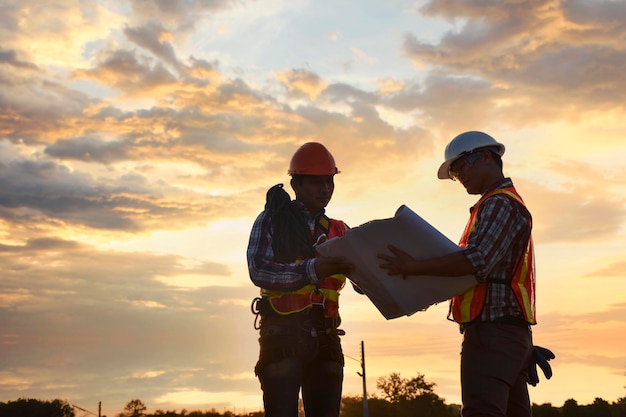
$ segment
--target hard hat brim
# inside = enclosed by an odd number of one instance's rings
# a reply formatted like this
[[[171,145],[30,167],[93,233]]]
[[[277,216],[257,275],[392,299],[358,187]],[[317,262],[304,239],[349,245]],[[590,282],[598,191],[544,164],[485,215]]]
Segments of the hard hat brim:
[[[438,179],[452,179],[452,178],[449,174],[450,167],[452,163],[458,159],[459,158],[456,158],[449,160],[442,163],[438,170],[437,177],[438,175]]]
[[[439,179],[452,179],[449,173],[450,167],[453,163],[465,154],[461,154],[442,163],[438,170],[437,175]],[[479,151],[483,149],[493,148],[493,147],[497,148],[498,152],[497,152],[501,157],[505,151],[505,146],[499,142],[494,145],[490,145],[473,149],[472,152]]]

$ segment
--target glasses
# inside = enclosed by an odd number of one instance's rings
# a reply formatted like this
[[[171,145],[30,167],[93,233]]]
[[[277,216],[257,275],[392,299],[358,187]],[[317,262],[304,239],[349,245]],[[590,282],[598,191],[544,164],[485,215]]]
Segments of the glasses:
[[[476,152],[472,151],[472,152],[467,153],[463,156],[455,161],[451,164],[448,172],[451,179],[453,180],[457,180],[460,172],[472,166],[480,157],[481,153],[480,151]]]

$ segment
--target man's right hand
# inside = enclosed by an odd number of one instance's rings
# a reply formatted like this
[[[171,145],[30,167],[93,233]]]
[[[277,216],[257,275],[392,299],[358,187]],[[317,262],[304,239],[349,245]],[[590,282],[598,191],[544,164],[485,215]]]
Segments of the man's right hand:
[[[317,274],[318,279],[337,274],[349,275],[350,272],[354,271],[354,265],[348,261],[347,261],[345,257],[319,257],[315,259],[314,265],[316,276]]]

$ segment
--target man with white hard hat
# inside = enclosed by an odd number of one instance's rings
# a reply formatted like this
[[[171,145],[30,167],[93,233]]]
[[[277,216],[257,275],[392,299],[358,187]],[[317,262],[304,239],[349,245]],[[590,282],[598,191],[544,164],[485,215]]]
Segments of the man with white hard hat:
[[[535,309],[535,276],[533,247],[531,234],[532,217],[510,179],[503,176],[501,159],[506,147],[484,132],[469,131],[456,136],[445,148],[445,159],[438,171],[438,178],[459,181],[469,194],[480,194],[480,198],[470,211],[470,217],[459,244],[461,251],[440,257],[417,261],[405,252],[389,245],[390,254],[380,254],[382,268],[387,270],[389,275],[401,275],[405,278],[416,275],[445,276],[475,275],[477,283],[475,287],[451,300],[448,318],[458,323],[463,337],[461,357],[462,416],[531,417],[531,409],[527,383],[536,384],[527,372],[536,370],[535,363],[540,365],[547,377],[552,376],[548,361],[554,357],[549,350],[533,346],[530,326],[536,324]],[[534,355],[543,353],[549,356],[540,362]]]

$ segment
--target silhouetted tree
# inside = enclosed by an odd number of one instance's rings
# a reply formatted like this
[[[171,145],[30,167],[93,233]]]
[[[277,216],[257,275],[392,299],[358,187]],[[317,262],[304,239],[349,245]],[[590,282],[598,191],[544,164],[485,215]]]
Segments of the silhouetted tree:
[[[433,393],[434,383],[427,383],[424,378],[424,375],[418,373],[417,377],[410,379],[402,378],[399,373],[392,373],[388,376],[378,378],[377,383],[377,388],[383,392],[384,398],[393,403],[397,403],[403,401],[409,401],[425,394]]]
[[[582,417],[583,415],[582,409],[579,406],[576,400],[572,399],[569,399],[564,402],[564,404],[562,408],[562,413],[561,413],[563,417]]]
[[[422,373],[411,379],[402,378],[399,373],[392,373],[377,380],[377,388],[382,391],[382,399],[374,395],[368,399],[368,412],[372,416],[435,417],[450,417],[459,415],[459,406],[447,406],[444,400],[437,396],[433,390],[435,384],[426,381]],[[363,417],[362,397],[344,397],[342,401],[341,417]]]
[[[611,416],[614,417],[626,417],[626,397],[622,397],[624,398],[619,398],[616,402],[611,405]]]
[[[166,411],[158,409],[158,410],[155,411],[154,416],[165,417],[177,417],[180,415],[175,411]]]
[[[368,411],[370,416],[395,416],[396,407],[393,404],[374,395],[368,398]],[[362,397],[358,396],[352,396],[350,397],[343,397],[342,400],[340,416],[343,417],[363,417],[363,406]]]
[[[596,397],[593,404],[589,405],[587,408],[589,409],[589,413],[585,413],[588,415],[591,415],[595,417],[611,417],[610,405],[607,401],[601,398]]]
[[[73,408],[65,401],[57,399],[50,401],[43,401],[35,399],[19,399],[15,401],[10,401],[7,403],[0,403],[0,417],[58,417],[76,417]]]
[[[146,405],[142,401],[138,399],[133,399],[127,403],[122,414],[119,415],[122,417],[145,417],[146,415],[145,413],[147,409]]]
[[[559,408],[553,406],[549,403],[545,403],[541,405],[532,404],[532,413],[533,417],[561,417],[561,414]]]

